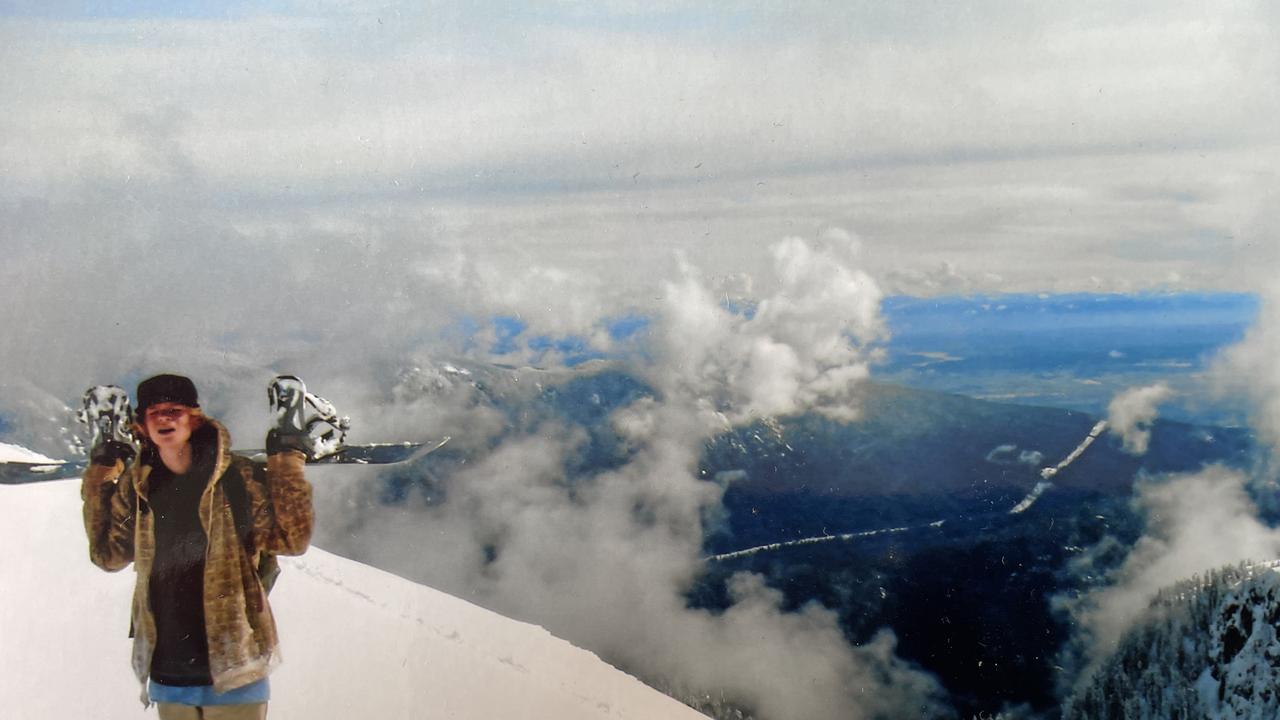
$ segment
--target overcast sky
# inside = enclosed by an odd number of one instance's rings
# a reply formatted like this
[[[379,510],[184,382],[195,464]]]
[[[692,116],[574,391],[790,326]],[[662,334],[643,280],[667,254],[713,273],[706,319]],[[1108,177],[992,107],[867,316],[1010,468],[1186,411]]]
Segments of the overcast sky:
[[[329,309],[369,340],[430,335],[461,313],[532,313],[563,329],[661,302],[662,285],[691,263],[715,285],[757,295],[769,292],[770,247],[792,235],[822,248],[829,238],[853,239],[861,270],[886,294],[1167,289],[1260,290],[1280,265],[1276,239],[1280,97],[1280,13],[1269,2],[831,2],[363,3],[315,0],[270,3],[122,2],[0,2],[0,306],[12,342],[3,360],[18,370],[42,369],[51,356],[78,358],[76,377],[104,371],[83,358],[164,336],[172,346],[217,338],[220,351],[250,354],[282,328],[327,332]]]
[[[237,221],[239,232],[278,235],[322,219],[340,234],[360,234],[363,215],[406,240],[438,241],[502,255],[513,252],[623,278],[681,248],[720,272],[753,271],[768,243],[837,225],[864,239],[867,265],[892,291],[1005,290],[1255,286],[1264,279],[1257,260],[1273,258],[1280,70],[1277,10],[1268,2],[865,2],[354,3],[299,0],[273,3],[115,2],[4,2],[1,94],[6,100],[0,155],[4,200],[75,198],[89,191],[151,211],[138,186],[197,194]],[[100,230],[91,223],[64,229],[91,243]],[[6,222],[4,244],[23,243],[21,230]]]

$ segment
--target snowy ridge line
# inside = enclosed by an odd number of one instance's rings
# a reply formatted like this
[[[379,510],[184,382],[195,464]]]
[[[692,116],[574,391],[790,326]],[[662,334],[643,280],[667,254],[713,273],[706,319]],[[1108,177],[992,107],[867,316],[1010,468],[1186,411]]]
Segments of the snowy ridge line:
[[[874,536],[901,533],[924,528],[939,528],[947,521],[939,520],[927,524],[874,530],[852,533],[820,536],[758,546],[741,550],[707,557],[705,561],[716,562],[754,555],[759,553],[791,547],[835,541],[846,541]]]
[[[1207,576],[1207,570],[1200,582],[1194,585],[1187,579],[1179,582],[1173,586],[1178,592],[1168,592],[1160,591],[1150,604],[1151,607],[1160,606],[1168,607],[1183,601],[1187,598],[1188,593],[1198,593],[1203,591],[1213,583]],[[1271,572],[1280,573],[1280,560],[1271,560],[1254,563],[1242,563],[1231,567],[1241,571],[1241,576],[1228,586],[1233,589],[1265,572]]]
[[[1007,512],[1010,514],[1019,514],[1030,508],[1039,498],[1044,492],[1053,487],[1053,483],[1046,481],[1040,481],[1025,498]]]
[[[1087,437],[1065,458],[1054,467],[1041,469],[1040,473],[1042,478],[1047,479],[1051,478],[1078,459],[1085,451],[1107,428],[1108,424],[1107,420],[1102,420],[1095,424]]]
[[[1078,459],[1087,449],[1108,428],[1108,421],[1102,420],[1095,424],[1088,435],[1074,450],[1055,466],[1041,469],[1040,473],[1042,481],[1037,483],[1030,493],[1023,498],[1019,503],[1009,510],[1007,514],[1020,514],[1030,508],[1040,497],[1045,492],[1054,486],[1049,480]]]
[[[85,466],[85,461],[66,461],[48,457],[19,445],[0,442],[0,485],[16,485],[31,482],[43,482],[78,478]]]

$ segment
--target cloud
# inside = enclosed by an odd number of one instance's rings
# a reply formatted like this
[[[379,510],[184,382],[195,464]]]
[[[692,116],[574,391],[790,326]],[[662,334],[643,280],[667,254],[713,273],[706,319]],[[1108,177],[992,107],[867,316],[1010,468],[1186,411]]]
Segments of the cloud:
[[[429,512],[379,511],[353,530],[357,555],[371,555],[394,570],[516,617],[534,621],[647,679],[690,694],[715,691],[733,703],[756,709],[764,717],[813,718],[855,718],[893,715],[895,709],[924,709],[927,716],[944,717],[943,693],[935,681],[894,657],[892,634],[885,633],[863,648],[847,645],[833,612],[812,604],[799,612],[782,612],[780,593],[765,588],[756,576],[742,575],[732,581],[733,605],[721,615],[687,608],[682,592],[699,572],[700,512],[716,502],[720,488],[692,477],[688,441],[655,437],[629,466],[570,488],[564,485],[562,463],[575,441],[571,434],[556,437],[544,427],[538,435],[508,441],[480,464],[449,481],[447,501]],[[661,420],[692,430],[668,409]],[[330,527],[329,532],[346,533],[349,527]]]
[[[602,352],[612,350],[616,340],[609,331],[608,322],[637,311],[637,300],[617,291],[597,275],[572,271],[540,262],[530,248],[512,248],[507,258],[484,257],[455,248],[436,257],[420,257],[414,272],[424,284],[447,298],[452,313],[463,307],[471,317],[483,319],[498,317],[510,318],[518,328],[518,341],[505,348],[494,334],[495,327],[485,327],[475,339],[480,350],[503,362],[558,365],[557,358],[538,348],[529,346],[529,338],[577,336],[585,345]]]
[[[1151,386],[1131,388],[1120,393],[1112,399],[1108,406],[1107,417],[1110,433],[1121,437],[1125,451],[1135,455],[1142,455],[1146,453],[1150,437],[1150,427],[1157,416],[1157,406],[1168,399],[1174,394],[1171,388],[1165,383],[1159,383]]]
[[[1262,441],[1271,448],[1273,453],[1280,453],[1280,365],[1275,361],[1280,355],[1280,286],[1273,286],[1265,296],[1258,319],[1250,328],[1242,341],[1228,348],[1215,358],[1210,369],[1210,378],[1219,392],[1243,398],[1251,409],[1251,426],[1257,430]]]
[[[166,98],[187,105],[193,121],[179,138],[210,177],[261,186],[285,179],[365,183],[376,178],[461,183],[478,173],[489,183],[550,172],[566,180],[601,179],[621,159],[618,175],[694,176],[691,151],[721,171],[745,172],[795,163],[818,167],[825,158],[923,156],[1048,148],[1055,151],[1204,137],[1207,128],[1236,135],[1263,131],[1256,111],[1275,106],[1267,86],[1241,68],[1272,61],[1248,6],[1116,12],[1088,24],[1067,12],[1001,13],[999,20],[952,13],[918,2],[890,13],[866,7],[836,9],[815,5],[784,15],[766,6],[667,15],[668,27],[645,27],[634,13],[603,14],[586,26],[572,12],[502,13],[485,7],[313,12],[303,21],[286,14],[217,22],[206,20],[67,22],[10,20],[17,83],[59,72],[60,90],[22,86],[25,103],[43,124],[10,121],[30,142],[9,146],[22,170],[66,172],[50,161],[82,150],[57,146],[59,131],[93,132],[108,155],[136,170],[147,170],[146,147],[116,141],[117,109],[88,90],[105,86],[133,108],[163,106]],[[56,111],[69,96],[109,113],[92,122]],[[709,29],[728,19],[744,30],[687,34],[678,23],[700,21]],[[56,70],[37,63],[36,41],[44,54],[76,48]],[[140,85],[114,75],[121,65],[151,80]],[[813,98],[821,98],[821,112],[805,112]]]
[[[880,290],[867,274],[850,268],[850,249],[821,249],[793,236],[772,246],[775,293],[762,299],[749,311],[737,311],[721,302],[692,267],[685,265],[682,280],[667,284],[660,365],[655,371],[657,385],[667,396],[692,398],[711,426],[742,423],[754,417],[791,414],[806,408],[846,422],[858,416],[856,389],[869,375],[869,364],[879,355],[875,343],[888,337],[879,313]]]
[[[932,268],[899,270],[889,272],[884,280],[889,290],[897,294],[925,296],[938,295],[960,295],[969,291],[976,285],[973,281],[959,273],[954,262],[941,261]],[[986,286],[998,285],[1002,278],[993,275],[986,278]]]
[[[988,462],[999,465],[1009,465],[1024,464],[1038,469],[1043,463],[1044,457],[1043,452],[1036,450],[1020,450],[1016,444],[1002,444],[990,450],[984,459]]]
[[[384,508],[371,499],[373,489],[346,488],[322,508],[324,538],[353,555],[506,613],[536,622],[656,683],[687,693],[720,692],[732,703],[754,709],[763,716],[817,720],[906,715],[947,716],[945,693],[935,679],[895,657],[893,633],[885,631],[863,647],[849,645],[833,612],[815,604],[784,613],[781,595],[755,575],[741,574],[730,582],[731,605],[721,613],[689,608],[685,595],[703,571],[702,537],[719,511],[723,486],[698,477],[697,466],[706,440],[730,425],[768,414],[815,411],[848,418],[859,412],[856,391],[876,342],[882,337],[875,284],[855,269],[850,243],[815,244],[789,238],[772,247],[775,292],[742,309],[724,301],[699,270],[685,263],[651,319],[651,353],[635,358],[636,370],[656,392],[615,411],[609,420],[628,446],[628,462],[615,469],[567,478],[564,467],[587,440],[581,431],[548,421],[506,428],[493,451],[479,454],[451,476],[438,478],[439,494],[399,508]],[[456,388],[431,394],[424,407],[440,402],[465,414],[467,403],[447,399],[464,387],[423,367],[412,374],[420,386]],[[529,388],[556,380],[526,369],[509,386]],[[402,395],[412,408],[415,390],[406,386]]]

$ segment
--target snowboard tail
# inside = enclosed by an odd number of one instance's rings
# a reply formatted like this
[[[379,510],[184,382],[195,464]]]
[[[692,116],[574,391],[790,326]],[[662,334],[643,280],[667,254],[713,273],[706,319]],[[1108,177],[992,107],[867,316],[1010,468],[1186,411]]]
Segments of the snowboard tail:
[[[331,454],[315,457],[308,457],[307,465],[346,464],[392,464],[406,462],[417,459],[443,446],[451,438],[446,438],[425,442],[383,443],[356,445],[346,445]],[[265,463],[267,456],[266,450],[261,449],[235,450],[232,453],[244,456],[256,462]]]

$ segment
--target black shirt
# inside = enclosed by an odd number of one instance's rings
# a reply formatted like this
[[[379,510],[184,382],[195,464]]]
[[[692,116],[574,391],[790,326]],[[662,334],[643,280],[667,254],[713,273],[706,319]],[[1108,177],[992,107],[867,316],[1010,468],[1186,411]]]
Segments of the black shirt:
[[[203,597],[204,570],[208,539],[199,517],[200,498],[211,478],[217,441],[215,429],[206,425],[192,434],[193,465],[185,475],[175,475],[156,456],[150,476],[148,503],[154,516],[155,555],[150,577],[150,604],[156,621],[157,637],[151,665],[151,677],[162,684],[181,686],[211,685]]]

